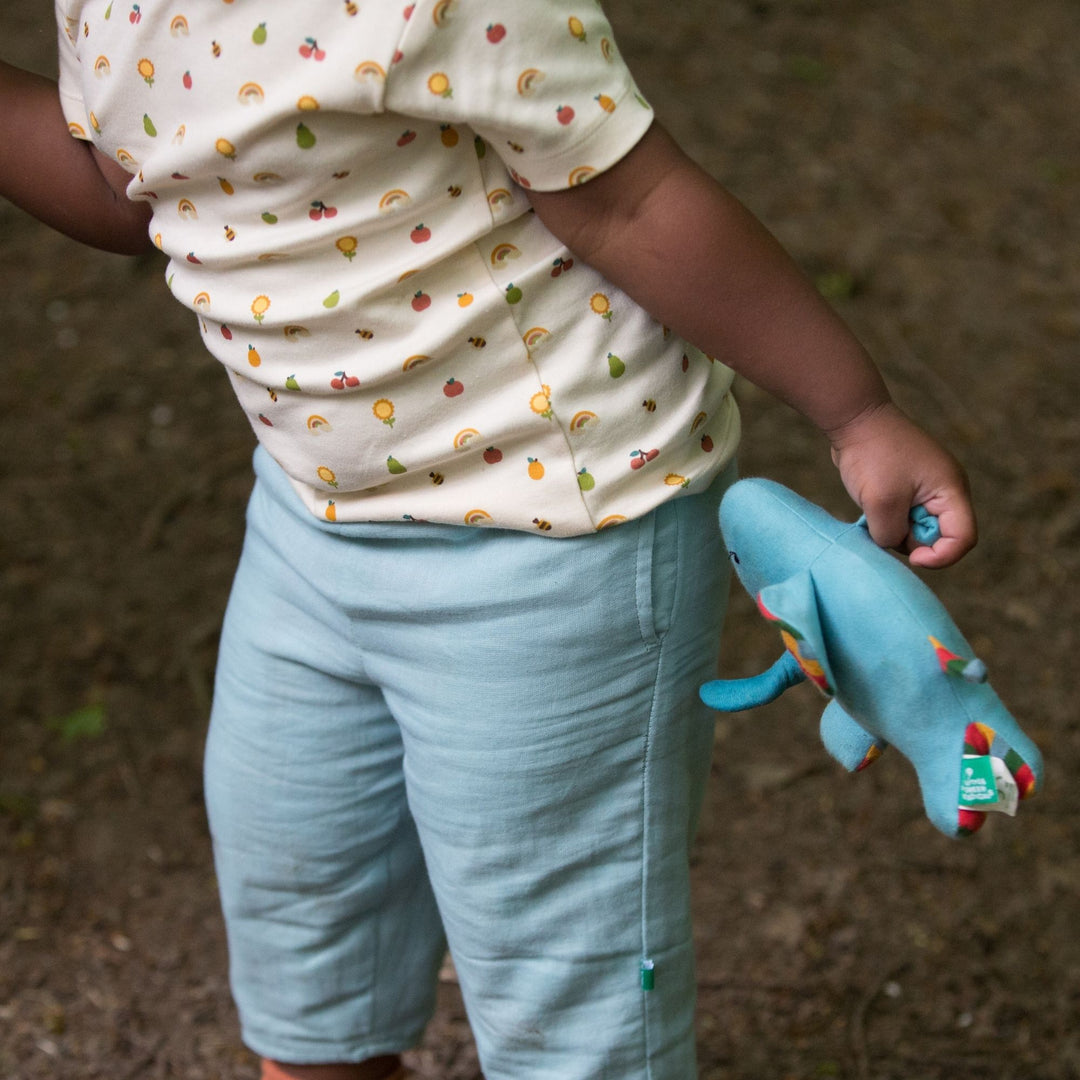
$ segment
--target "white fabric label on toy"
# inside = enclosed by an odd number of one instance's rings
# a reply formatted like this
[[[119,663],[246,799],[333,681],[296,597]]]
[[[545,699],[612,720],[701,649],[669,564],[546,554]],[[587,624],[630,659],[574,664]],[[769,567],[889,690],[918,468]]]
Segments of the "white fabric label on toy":
[[[963,755],[958,808],[988,812],[1000,812],[1015,817],[1019,798],[1018,786],[1003,759],[992,755]]]

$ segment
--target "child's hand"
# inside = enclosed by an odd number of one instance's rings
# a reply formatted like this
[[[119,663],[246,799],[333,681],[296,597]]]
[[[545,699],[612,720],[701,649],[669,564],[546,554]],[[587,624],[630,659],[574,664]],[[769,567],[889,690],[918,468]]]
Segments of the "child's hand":
[[[772,236],[735,198],[691,161],[655,123],[624,159],[586,184],[555,192],[528,192],[534,208],[545,225],[582,259],[636,299],[652,316],[802,414],[829,436],[845,487],[866,514],[872,537],[879,545],[909,552],[912,565],[938,568],[956,562],[975,544],[976,528],[964,474],[957,462],[892,404],[885,383],[865,350]],[[908,522],[909,511],[919,503],[938,518],[942,536],[932,547],[915,545]]]
[[[847,491],[866,514],[870,534],[878,545],[907,552],[912,565],[936,569],[955,563],[973,547],[978,536],[964,470],[949,453],[890,402],[869,410],[839,429],[829,432],[833,457]],[[908,518],[912,506],[921,505],[938,518],[942,537],[931,547],[915,546]]]

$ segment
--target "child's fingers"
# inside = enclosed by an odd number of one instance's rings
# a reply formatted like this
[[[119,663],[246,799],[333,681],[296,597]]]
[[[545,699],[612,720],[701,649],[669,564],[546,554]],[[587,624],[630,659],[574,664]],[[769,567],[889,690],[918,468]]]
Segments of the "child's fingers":
[[[908,556],[909,563],[913,566],[929,569],[937,569],[947,567],[959,561],[970,549],[972,545],[963,542],[955,538],[942,537],[931,547],[924,545],[918,546],[911,551]]]
[[[956,563],[974,547],[977,541],[977,524],[972,506],[966,495],[962,494],[950,501],[945,499],[930,500],[925,504],[928,511],[937,515],[941,536],[932,546],[920,545],[909,550],[909,561],[912,565],[927,568],[942,568]],[[934,501],[944,502],[945,506],[935,512]]]
[[[901,494],[891,498],[865,498],[862,504],[862,508],[871,537],[878,546],[888,549],[903,549],[910,534],[910,512],[909,499]]]

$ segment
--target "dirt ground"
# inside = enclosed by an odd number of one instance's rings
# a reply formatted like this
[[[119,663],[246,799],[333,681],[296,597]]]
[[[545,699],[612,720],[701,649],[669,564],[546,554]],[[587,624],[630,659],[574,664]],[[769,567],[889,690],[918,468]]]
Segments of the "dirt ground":
[[[981,546],[931,582],[990,667],[994,684],[1047,754],[1048,788],[1013,821],[998,817],[970,842],[947,842],[924,820],[912,771],[897,754],[853,778],[827,760],[815,732],[820,699],[803,688],[763,712],[719,720],[713,782],[695,862],[700,968],[700,1076],[706,1080],[1000,1080],[1080,1078],[1080,824],[1080,729],[1074,720],[1080,561],[1080,304],[1080,64],[1080,6],[1073,0],[821,0],[609,0],[620,44],[664,123],[778,233],[879,359],[900,401],[953,446],[969,468],[982,519]],[[0,325],[4,337],[0,437],[0,1078],[251,1080],[256,1064],[237,1036],[201,797],[200,761],[219,620],[240,541],[252,440],[220,369],[200,348],[192,318],[167,298],[159,258],[128,260],[84,250],[0,205]],[[783,408],[746,386],[744,471],[780,479],[845,516],[852,515],[820,439]],[[480,1075],[451,973],[446,973],[438,1017],[414,1062],[425,1080],[472,1080]],[[50,4],[3,5],[0,22],[4,58],[51,70]],[[722,670],[747,675],[775,658],[774,635],[736,595]]]

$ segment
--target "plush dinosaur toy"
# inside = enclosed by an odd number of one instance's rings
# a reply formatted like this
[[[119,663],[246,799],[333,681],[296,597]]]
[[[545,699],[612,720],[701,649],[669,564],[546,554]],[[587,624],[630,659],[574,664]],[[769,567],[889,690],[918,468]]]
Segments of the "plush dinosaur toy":
[[[787,650],[770,669],[751,679],[710,681],[700,689],[705,704],[722,711],[744,710],[771,701],[789,687],[809,679],[830,699],[821,720],[821,737],[828,751],[852,772],[870,764],[890,742],[914,764],[929,820],[947,836],[970,835],[983,825],[990,810],[1014,814],[1018,803],[1044,784],[1041,755],[986,681],[986,670],[936,597],[902,562],[874,544],[864,522],[844,523],[778,484],[757,478],[734,483],[721,502],[720,523],[737,574],[766,619],[776,624]],[[936,519],[919,506],[912,513],[913,531],[920,542],[932,545],[938,534]]]

